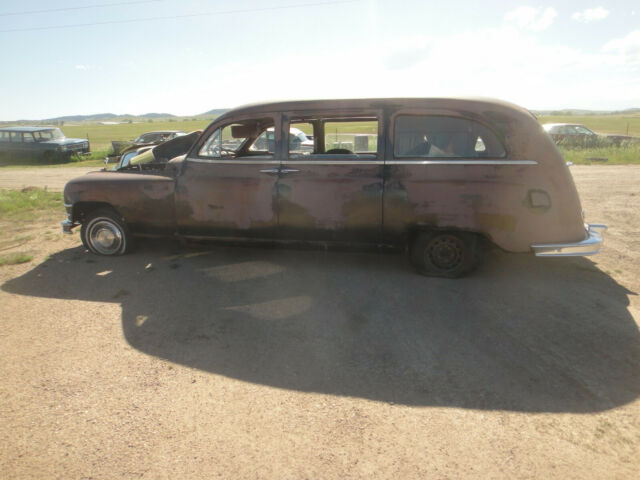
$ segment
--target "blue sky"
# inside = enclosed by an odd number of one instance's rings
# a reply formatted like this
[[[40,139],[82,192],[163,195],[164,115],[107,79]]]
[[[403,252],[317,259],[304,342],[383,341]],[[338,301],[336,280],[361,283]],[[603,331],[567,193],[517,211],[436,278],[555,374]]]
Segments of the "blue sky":
[[[0,108],[0,120],[49,118],[69,114],[169,112],[178,115],[193,115],[212,109],[274,99],[415,96],[478,96],[502,98],[532,109],[588,108],[595,109],[621,109],[640,106],[640,3],[636,1],[573,1],[532,3],[504,1],[477,1],[359,0],[331,4],[331,0],[233,0],[87,0],[36,1],[6,0],[0,1],[0,43],[3,49],[0,87],[4,95]],[[70,10],[13,15],[20,12],[69,8]],[[105,22],[115,23],[48,29],[52,27]],[[152,17],[166,18],[125,23],[117,22]]]

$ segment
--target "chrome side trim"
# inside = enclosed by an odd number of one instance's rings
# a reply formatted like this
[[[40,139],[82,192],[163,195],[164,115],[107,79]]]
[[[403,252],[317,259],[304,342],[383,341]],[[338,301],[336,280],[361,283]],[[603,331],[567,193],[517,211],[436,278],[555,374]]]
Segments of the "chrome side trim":
[[[436,159],[432,160],[390,160],[386,162],[386,164],[395,165],[537,165],[539,162],[532,160],[458,160],[453,160]]]
[[[325,165],[384,165],[385,162],[381,160],[325,160],[302,160],[291,159],[287,160],[283,160],[282,163],[284,165],[316,165],[320,166]]]
[[[531,246],[536,256],[585,256],[597,254],[601,249],[603,242],[603,234],[607,229],[607,225],[597,224],[585,225],[585,239],[579,242],[571,243],[545,244],[533,244]]]
[[[185,159],[190,162],[203,163],[207,164],[246,165],[278,165],[281,163],[280,160],[266,159],[245,160],[229,159],[210,159],[190,158]]]
[[[69,208],[73,207],[73,204],[71,204],[63,203],[63,204],[65,208]]]
[[[238,165],[342,165],[448,165],[493,165],[497,166],[506,165],[537,165],[539,162],[532,160],[444,160],[440,159],[434,160],[390,160],[386,161],[373,159],[369,160],[301,160],[296,159],[278,160],[266,159],[262,160],[210,159],[188,158],[187,161],[199,163],[213,164]]]

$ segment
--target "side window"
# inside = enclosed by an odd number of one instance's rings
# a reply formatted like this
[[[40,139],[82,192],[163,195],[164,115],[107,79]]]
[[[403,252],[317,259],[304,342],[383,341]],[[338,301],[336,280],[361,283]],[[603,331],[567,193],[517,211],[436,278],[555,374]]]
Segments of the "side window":
[[[32,133],[23,133],[23,142],[28,143],[32,143],[34,142],[34,138]]]
[[[275,140],[274,123],[272,119],[254,119],[226,125],[214,131],[199,150],[198,156],[217,159],[227,159],[252,156],[273,155],[275,151]]]
[[[346,150],[358,154],[375,154],[377,150],[377,144],[378,122],[370,120],[350,120],[346,121],[329,121],[325,122],[325,150],[327,154],[333,151],[340,152]]]
[[[0,142],[8,142],[10,141],[10,137],[9,132],[5,131],[1,131],[0,134]]]
[[[289,157],[298,157],[312,154],[315,152],[314,143],[314,128],[312,124],[308,122],[294,122],[296,123],[291,123],[288,138]]]
[[[394,140],[394,157],[479,158],[503,158],[506,154],[505,149],[495,135],[488,128],[481,124],[467,119],[442,116],[419,116],[401,115],[396,118]]]
[[[10,132],[11,138],[11,142],[14,143],[21,143],[22,141],[22,136],[21,132]]]
[[[288,145],[290,158],[311,157],[315,155],[339,155],[362,156],[366,158],[372,158],[377,154],[378,134],[378,119],[372,116],[364,117],[354,117],[332,118],[320,116],[315,118],[291,120]]]

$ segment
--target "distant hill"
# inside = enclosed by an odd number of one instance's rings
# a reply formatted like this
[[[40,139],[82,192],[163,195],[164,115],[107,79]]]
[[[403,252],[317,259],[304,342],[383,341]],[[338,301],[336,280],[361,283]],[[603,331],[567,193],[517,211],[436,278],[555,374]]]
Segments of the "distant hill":
[[[225,113],[231,109],[227,108],[222,108],[220,109],[213,109],[209,111],[196,115],[197,117],[208,116],[217,116],[222,114]]]
[[[41,121],[48,122],[77,122],[110,121],[117,121],[141,118],[147,119],[166,118],[175,118],[175,115],[167,113],[148,113],[141,115],[135,115],[125,114],[119,115],[111,113],[100,113],[102,114],[84,115],[76,115],[64,116],[46,119]]]

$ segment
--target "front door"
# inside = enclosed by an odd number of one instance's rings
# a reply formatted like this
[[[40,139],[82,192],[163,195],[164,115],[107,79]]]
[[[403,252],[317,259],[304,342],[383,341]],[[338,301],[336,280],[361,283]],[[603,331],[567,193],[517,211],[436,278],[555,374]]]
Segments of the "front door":
[[[280,133],[279,119],[276,115],[257,118],[237,118],[232,122],[208,129],[194,150],[185,160],[182,173],[178,176],[176,188],[176,213],[179,232],[187,236],[243,237],[268,238],[276,235],[278,221],[275,197],[280,163],[279,154],[276,150]]]

